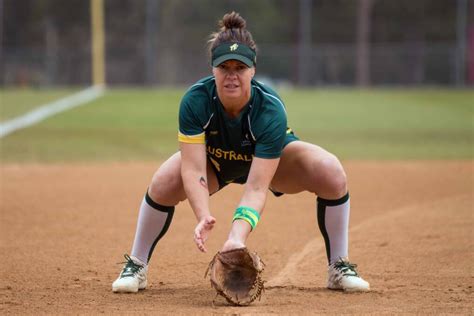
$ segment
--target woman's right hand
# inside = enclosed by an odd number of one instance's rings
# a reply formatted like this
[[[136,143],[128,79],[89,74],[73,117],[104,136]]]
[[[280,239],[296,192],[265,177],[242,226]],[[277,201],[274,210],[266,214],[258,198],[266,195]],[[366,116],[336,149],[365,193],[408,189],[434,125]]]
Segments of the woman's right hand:
[[[207,252],[207,250],[204,245],[204,244],[208,238],[210,233],[213,228],[215,223],[216,223],[216,219],[212,216],[211,215],[207,215],[200,220],[195,229],[194,234],[194,240],[199,250],[203,252]]]

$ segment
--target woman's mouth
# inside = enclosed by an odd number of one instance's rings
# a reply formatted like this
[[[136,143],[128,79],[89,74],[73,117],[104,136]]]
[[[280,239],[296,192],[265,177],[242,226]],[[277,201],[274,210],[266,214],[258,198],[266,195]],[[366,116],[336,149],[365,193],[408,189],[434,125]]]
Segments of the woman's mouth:
[[[227,84],[223,86],[227,89],[235,89],[239,87],[238,85],[234,84]]]

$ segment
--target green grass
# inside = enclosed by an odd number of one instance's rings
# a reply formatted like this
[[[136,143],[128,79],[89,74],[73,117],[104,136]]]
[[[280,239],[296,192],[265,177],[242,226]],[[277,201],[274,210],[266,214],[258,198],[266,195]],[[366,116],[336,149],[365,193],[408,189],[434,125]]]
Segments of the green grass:
[[[72,89],[51,90],[29,89],[19,89],[6,89],[0,90],[0,122],[2,122],[23,114],[37,107],[68,95],[76,91]]]
[[[467,90],[355,90],[342,90],[294,90],[282,91],[281,95],[287,106],[289,124],[301,139],[323,146],[343,159],[473,159],[473,126],[474,92]],[[1,139],[1,161],[8,162],[109,161],[152,160],[161,160],[177,150],[177,117],[179,102],[184,90],[179,89],[155,90],[135,89],[109,90],[105,96],[91,103],[60,114],[29,128],[15,132]],[[2,106],[8,114],[16,102],[13,97]],[[29,99],[16,92],[18,98]]]
[[[474,92],[466,90],[333,90],[329,91],[303,91],[283,93],[282,97],[287,101],[289,124],[293,126],[302,138],[323,146],[343,158],[362,159],[452,159],[473,157],[473,134]]]

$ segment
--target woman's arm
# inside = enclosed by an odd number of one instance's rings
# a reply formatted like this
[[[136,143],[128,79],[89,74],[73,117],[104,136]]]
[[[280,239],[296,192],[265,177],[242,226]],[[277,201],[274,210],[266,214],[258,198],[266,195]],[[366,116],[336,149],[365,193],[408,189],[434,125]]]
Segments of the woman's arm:
[[[180,142],[181,157],[182,161],[181,168],[181,174],[184,188],[187,197],[195,215],[198,221],[194,234],[194,240],[197,246],[201,251],[206,252],[204,244],[215,223],[215,218],[211,216],[209,208],[209,194],[206,164],[207,164],[205,146],[204,144],[193,144]]]
[[[278,166],[280,158],[270,159],[266,159],[254,157],[252,163],[248,178],[245,187],[244,193],[238,206],[246,206],[251,207],[261,212],[264,207],[269,187]]]
[[[271,159],[266,159],[254,157],[252,163],[243,195],[239,204],[239,206],[249,207],[255,210],[260,214],[262,213],[264,207],[269,186],[279,164],[279,158]],[[245,246],[246,240],[252,228],[248,221],[238,219],[233,222],[229,236],[222,250],[224,251]]]

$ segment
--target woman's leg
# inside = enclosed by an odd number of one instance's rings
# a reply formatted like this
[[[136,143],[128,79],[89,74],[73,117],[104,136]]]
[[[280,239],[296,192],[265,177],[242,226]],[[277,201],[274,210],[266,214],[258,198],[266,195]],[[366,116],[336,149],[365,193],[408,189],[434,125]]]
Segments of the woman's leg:
[[[307,191],[317,194],[317,213],[318,225],[325,241],[327,258],[330,268],[328,288],[358,291],[368,290],[369,284],[359,277],[354,268],[343,266],[344,273],[340,273],[332,268],[340,265],[339,262],[348,262],[348,230],[350,210],[350,201],[347,186],[346,174],[339,160],[332,154],[318,146],[300,141],[295,141],[286,146],[281,157],[280,163],[271,184],[272,190],[284,193],[295,193]],[[352,276],[351,280],[343,279],[344,274]]]
[[[341,164],[335,156],[318,146],[300,141],[296,141],[287,145],[284,150],[277,170],[271,185],[273,190],[284,193],[295,193],[306,191],[314,193],[318,196],[317,207],[318,223],[325,240],[329,265],[341,258],[348,257],[348,224],[350,208],[347,191],[346,176]]]
[[[186,198],[181,176],[181,155],[179,151],[161,165],[154,175],[140,206],[135,237],[130,257],[127,256],[127,263],[118,279],[113,283],[113,292],[136,292],[140,289],[144,289],[147,284],[146,279],[147,265],[152,255],[154,249],[159,240],[164,236],[168,229],[172,219],[175,207],[179,202],[185,200]],[[208,180],[209,192],[214,194],[218,189],[218,183],[214,172],[208,164],[207,176]]]
[[[327,199],[337,199],[345,195],[347,191],[346,176],[342,166],[337,157],[320,147],[312,144],[301,141],[294,141],[287,145],[284,149],[276,172],[271,184],[273,190],[280,192],[291,194],[306,191],[314,193],[320,197]]]
[[[147,264],[158,241],[161,239],[168,229],[173,215],[175,206],[180,202],[185,200],[186,196],[181,176],[181,155],[179,151],[172,156],[167,161],[163,163],[155,173],[141,204],[138,219],[136,233],[131,255],[137,258],[144,263]],[[218,184],[217,179],[212,169],[208,164],[208,186],[211,193],[218,190]]]

